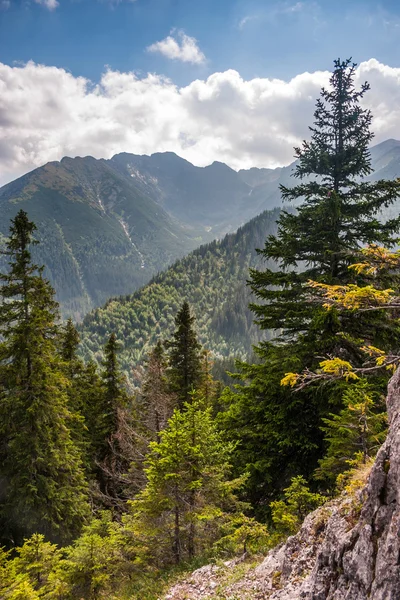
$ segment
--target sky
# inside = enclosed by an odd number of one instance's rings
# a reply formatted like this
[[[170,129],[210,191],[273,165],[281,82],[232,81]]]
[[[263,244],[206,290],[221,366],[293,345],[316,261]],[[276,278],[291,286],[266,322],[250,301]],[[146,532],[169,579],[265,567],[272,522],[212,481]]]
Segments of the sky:
[[[392,137],[400,139],[400,2],[393,0],[318,0],[0,0],[0,185],[5,183],[40,165],[63,156],[89,155],[107,158],[121,151],[142,154],[171,150],[201,167],[218,159],[236,169],[257,166],[273,167],[291,162],[294,146],[307,137],[315,102],[322,85],[327,85],[334,58],[351,58],[358,63],[357,82],[369,81],[371,86],[364,103],[374,114],[373,127],[376,142]]]

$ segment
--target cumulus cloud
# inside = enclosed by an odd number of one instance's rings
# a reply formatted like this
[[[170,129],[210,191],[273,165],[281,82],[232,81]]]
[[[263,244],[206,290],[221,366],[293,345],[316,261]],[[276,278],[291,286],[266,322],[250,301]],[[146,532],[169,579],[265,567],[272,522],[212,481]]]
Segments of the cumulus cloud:
[[[201,64],[205,62],[206,58],[199,48],[197,40],[193,37],[188,36],[184,31],[180,30],[175,33],[175,37],[173,37],[174,31],[164,39],[153,44],[147,47],[147,52],[159,53],[170,59],[177,60],[194,64]]]
[[[42,5],[51,11],[56,9],[59,5],[59,2],[56,0],[35,0],[36,3]]]
[[[141,78],[134,74],[108,70],[96,86],[83,77],[76,77],[62,69],[30,63],[12,67],[0,63],[0,183],[4,183],[45,162],[60,159],[64,156],[89,155],[108,158],[121,151],[144,154],[162,151],[173,151],[197,165],[206,165],[217,159],[235,168],[287,165],[293,158],[293,147],[309,136],[308,126],[312,121],[315,102],[321,87],[328,82],[329,72],[302,73],[290,80],[259,78],[246,81],[234,70],[214,74],[204,80],[197,80],[184,87],[178,87],[170,80],[154,74]],[[391,137],[400,138],[400,69],[390,67],[372,59],[358,66],[357,75],[358,85],[368,79],[372,89],[366,96],[366,104],[374,113],[373,128],[378,142]]]

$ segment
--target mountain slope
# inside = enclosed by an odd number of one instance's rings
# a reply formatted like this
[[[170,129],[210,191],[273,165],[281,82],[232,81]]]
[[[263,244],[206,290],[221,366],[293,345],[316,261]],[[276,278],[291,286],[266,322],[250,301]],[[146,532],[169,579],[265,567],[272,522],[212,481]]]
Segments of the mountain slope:
[[[86,157],[73,159],[65,158],[60,162],[50,163],[0,189],[0,234],[7,235],[10,220],[20,208],[26,210],[38,227],[38,237],[41,243],[35,251],[35,260],[46,265],[46,272],[56,289],[64,314],[71,314],[76,318],[91,308],[104,302],[110,295],[125,293],[141,286],[154,274],[201,243],[198,231],[190,230],[167,214],[160,205],[142,191],[130,180],[122,176],[105,162]]]
[[[154,154],[150,156],[136,156],[132,154],[120,154],[113,157],[110,162],[114,166],[122,173],[130,177],[160,203],[167,212],[182,221],[215,229],[218,235],[227,230],[232,230],[248,219],[248,212],[246,208],[246,200],[250,194],[252,188],[243,181],[234,170],[222,163],[216,162],[204,168],[197,167],[173,153],[168,152]],[[253,208],[252,217],[256,214]]]
[[[93,307],[101,305],[110,297],[133,292],[150,280],[152,276],[200,245],[233,231],[261,212],[281,205],[279,186],[293,184],[292,174],[295,164],[275,169],[252,169],[236,172],[223,163],[216,162],[206,167],[197,167],[173,153],[167,152],[144,156],[122,153],[109,160],[96,160],[92,158],[65,158],[58,162],[49,163],[0,189],[0,238],[8,233],[9,219],[22,207],[38,225],[41,244],[36,251],[36,260],[46,265],[46,272],[57,291],[64,316],[71,315],[77,319]],[[371,179],[400,177],[400,141],[388,140],[370,149],[374,169]],[[393,205],[385,211],[385,218],[398,214],[399,205]]]
[[[111,332],[115,332],[122,346],[120,357],[124,371],[131,376],[131,370],[144,356],[160,336],[168,337],[174,329],[174,318],[184,299],[190,303],[195,314],[197,328],[201,342],[218,356],[222,357],[246,355],[251,351],[251,344],[260,339],[260,331],[253,323],[253,316],[248,307],[250,292],[246,285],[250,266],[260,265],[261,260],[256,252],[256,247],[262,247],[267,236],[276,232],[276,221],[279,215],[279,208],[259,215],[233,234],[228,234],[223,240],[204,245],[156,277],[142,289],[130,296],[110,300],[103,308],[96,309],[86,316],[81,326],[82,352],[85,359],[101,360],[101,350]]]

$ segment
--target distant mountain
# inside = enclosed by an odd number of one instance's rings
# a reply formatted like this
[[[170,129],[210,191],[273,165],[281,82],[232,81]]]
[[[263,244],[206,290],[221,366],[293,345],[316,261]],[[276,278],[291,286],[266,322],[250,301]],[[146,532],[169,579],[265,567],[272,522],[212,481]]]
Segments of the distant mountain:
[[[215,231],[217,235],[235,228],[249,219],[249,215],[254,216],[254,206],[250,208],[247,201],[253,188],[239,178],[238,173],[223,163],[215,162],[211,165],[203,168],[197,167],[173,153],[156,153],[151,156],[137,156],[125,153],[114,156],[109,162],[125,175],[129,176],[147,193],[157,200],[167,212],[185,223],[196,224]]]
[[[94,307],[102,305],[109,297],[133,292],[150,280],[152,276],[200,245],[233,231],[261,212],[281,205],[279,186],[293,184],[292,174],[295,164],[275,169],[253,169],[235,171],[219,161],[203,168],[197,167],[173,153],[168,152],[144,156],[122,153],[109,160],[97,160],[91,157],[62,159],[39,168],[0,189],[0,246],[8,232],[9,220],[22,207],[38,225],[38,236],[42,243],[37,247],[35,258],[46,266],[46,272],[56,289],[64,317],[70,315],[77,319]],[[371,179],[400,177],[400,141],[388,140],[370,149],[374,170]],[[387,216],[398,214],[399,206],[391,206]]]
[[[153,274],[166,267],[179,257],[185,255],[203,241],[201,229],[180,223],[163,209],[161,205],[148,195],[131,178],[125,177],[105,161],[86,158],[65,159],[60,162],[49,163],[0,189],[0,237],[8,234],[10,218],[21,208],[27,211],[30,218],[38,225],[38,237],[42,243],[35,250],[35,260],[46,265],[46,272],[55,287],[64,315],[71,315],[78,318],[94,306],[101,305],[112,295],[133,291],[148,281]]]
[[[96,309],[87,315],[80,327],[81,341],[81,351],[86,360],[102,360],[101,350],[111,332],[115,332],[121,344],[121,359],[123,368],[128,376],[132,376],[132,368],[136,366],[161,336],[165,339],[174,330],[174,318],[184,299],[189,302],[196,317],[196,325],[202,344],[220,358],[245,356],[250,353],[252,344],[258,342],[263,335],[253,321],[254,316],[247,307],[251,298],[250,291],[246,284],[250,267],[268,265],[256,252],[256,247],[263,247],[267,236],[276,233],[279,208],[271,211],[266,211],[220,241],[214,241],[197,249],[154,278],[140,290],[129,296],[111,299],[103,308]]]

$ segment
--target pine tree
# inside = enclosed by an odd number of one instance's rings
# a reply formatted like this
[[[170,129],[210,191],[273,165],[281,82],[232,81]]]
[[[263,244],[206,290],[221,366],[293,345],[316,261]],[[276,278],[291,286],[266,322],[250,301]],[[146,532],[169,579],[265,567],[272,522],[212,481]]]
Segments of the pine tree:
[[[398,325],[381,312],[354,314],[350,311],[325,310],[321,303],[313,303],[307,283],[310,279],[329,284],[346,284],[353,277],[347,266],[358,261],[358,254],[363,244],[374,242],[393,245],[400,226],[400,218],[391,219],[385,223],[379,221],[379,213],[400,195],[400,181],[369,181],[364,178],[371,173],[369,144],[373,136],[370,131],[371,113],[359,105],[369,86],[365,84],[357,91],[354,86],[355,68],[351,61],[335,61],[329,90],[323,89],[316,106],[314,125],[311,129],[311,140],[295,150],[298,160],[294,175],[301,182],[291,188],[281,187],[283,201],[302,200],[296,211],[283,211],[279,220],[277,236],[270,236],[260,254],[267,260],[277,261],[278,269],[252,270],[250,284],[252,290],[261,303],[250,305],[261,329],[273,331],[276,338],[271,342],[263,342],[256,349],[256,363],[241,365],[237,376],[245,385],[237,387],[237,393],[225,392],[225,398],[229,409],[223,420],[232,438],[240,443],[236,458],[238,471],[249,469],[248,497],[262,514],[268,511],[268,504],[292,477],[301,474],[309,479],[323,453],[322,419],[340,407],[344,383],[326,386],[324,390],[306,389],[292,393],[279,385],[286,372],[299,372],[317,367],[321,356],[333,355],[359,364],[364,358],[355,339],[359,336],[384,349],[397,341]]]
[[[204,348],[200,355],[201,363],[201,373],[200,382],[198,386],[198,392],[204,399],[206,406],[217,406],[217,400],[221,393],[222,384],[214,379],[212,371],[214,366],[214,362],[210,351]]]
[[[146,367],[146,372],[141,391],[140,408],[140,419],[146,433],[146,437],[148,441],[159,441],[160,432],[166,427],[168,419],[171,417],[174,403],[174,396],[168,391],[168,383],[166,374],[167,368],[167,363],[162,343],[159,341],[149,355]]]
[[[386,436],[387,426],[387,417],[384,404],[381,397],[366,381],[361,380],[355,384],[351,385],[344,395],[343,400],[343,407],[339,414],[331,414],[329,418],[324,418],[322,430],[325,434],[327,443],[327,453],[319,462],[319,467],[317,471],[317,477],[334,483],[338,475],[348,470],[358,458],[364,465],[370,457],[375,455]]]
[[[126,390],[126,382],[124,376],[121,374],[118,362],[118,345],[115,333],[112,333],[104,348],[104,354],[103,369],[101,375],[103,381],[104,393],[104,412],[102,420],[103,435],[105,440],[108,440],[115,432],[117,428],[118,416],[118,411],[127,406],[128,398]]]
[[[79,334],[76,328],[73,323],[70,317],[63,328],[62,343],[61,355],[63,360],[70,363],[77,360],[77,351],[79,346],[80,340]]]
[[[86,385],[86,367],[81,359],[79,358],[77,353],[80,340],[79,334],[71,319],[68,319],[66,323],[60,329],[60,354],[63,370],[68,381],[67,392],[69,400],[68,406],[73,418],[71,424],[71,430],[72,438],[79,448],[83,458],[88,474],[91,470],[90,449],[90,442],[89,433],[85,419],[87,412],[87,395],[89,391]]]
[[[143,552],[146,558],[154,564],[163,565],[173,562],[177,563],[200,553],[215,540],[217,528],[216,522],[222,514],[224,508],[236,506],[236,501],[232,493],[233,483],[228,481],[229,467],[229,456],[232,450],[232,445],[223,441],[212,419],[211,409],[203,410],[195,400],[192,404],[186,404],[183,411],[176,408],[166,429],[160,433],[160,443],[153,442],[150,447],[146,471],[147,485],[132,503],[132,516],[127,519],[126,525],[137,537],[138,547],[143,540]]]
[[[190,401],[192,392],[200,382],[201,378],[201,363],[200,352],[201,346],[198,341],[196,333],[193,326],[195,318],[191,314],[189,304],[185,301],[177,314],[175,321],[176,329],[171,340],[168,341],[166,345],[169,350],[168,362],[169,366],[168,375],[171,391],[175,393],[178,401],[178,405],[181,409],[185,403]]]
[[[372,117],[369,110],[361,108],[360,102],[370,87],[366,82],[359,91],[354,87],[355,65],[348,61],[336,60],[330,82],[330,90],[322,89],[321,98],[317,101],[310,141],[295,149],[298,160],[294,175],[302,182],[291,188],[281,186],[282,201],[304,200],[295,212],[283,211],[279,221],[278,235],[269,237],[261,254],[264,258],[277,260],[281,270],[251,271],[251,289],[264,304],[251,306],[261,328],[278,331],[281,339],[290,339],[300,334],[310,338],[310,344],[329,333],[330,341],[342,325],[336,322],[333,313],[323,319],[320,312],[308,300],[307,283],[309,279],[330,284],[342,284],[348,282],[351,275],[348,269],[349,264],[356,261],[357,252],[364,244],[377,243],[392,247],[396,240],[394,236],[400,229],[400,216],[383,223],[378,219],[381,210],[393,203],[400,194],[400,181],[369,181],[362,179],[372,173],[369,148],[373,135],[369,129]]]
[[[118,361],[118,344],[116,336],[113,332],[104,348],[104,354],[103,369],[101,373],[102,383],[102,390],[99,403],[94,409],[91,421],[94,425],[92,434],[97,446],[97,455],[96,460],[98,481],[100,486],[101,501],[104,506],[116,508],[120,512],[123,508],[123,500],[125,496],[125,489],[128,482],[126,476],[129,470],[130,463],[134,458],[130,456],[133,415],[130,410],[130,400],[127,391],[125,378],[121,372]]]
[[[65,540],[77,533],[88,511],[86,496],[87,492],[80,454],[73,442],[70,433],[71,414],[68,408],[67,383],[57,351],[57,306],[51,286],[43,277],[43,270],[32,263],[29,249],[36,228],[22,209],[12,221],[5,253],[9,259],[9,273],[0,275],[3,284],[0,291],[3,300],[0,306],[0,371],[0,479],[2,483],[2,493],[0,501],[0,515],[3,533],[7,543],[17,543],[21,538],[35,532],[43,533],[52,539]]]

